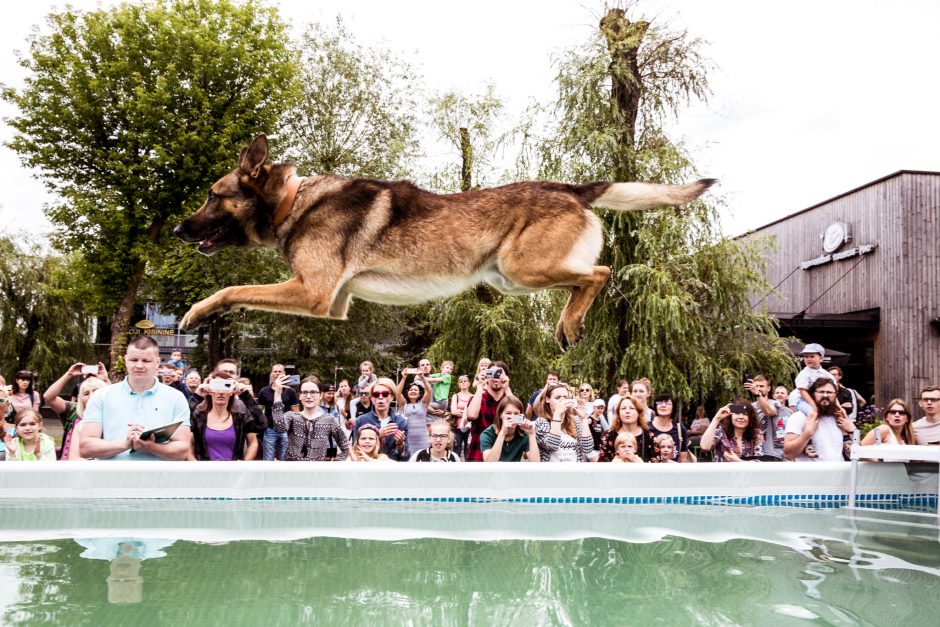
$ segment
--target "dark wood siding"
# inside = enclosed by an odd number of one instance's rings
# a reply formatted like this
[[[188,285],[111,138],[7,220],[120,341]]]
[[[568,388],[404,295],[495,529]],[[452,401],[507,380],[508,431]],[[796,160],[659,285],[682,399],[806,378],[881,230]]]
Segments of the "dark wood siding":
[[[940,335],[930,327],[929,321],[940,316],[940,173],[901,172],[759,229],[746,237],[772,236],[777,246],[768,257],[768,281],[779,288],[780,295],[767,297],[760,306],[774,313],[839,314],[874,309],[880,309],[881,326],[876,344],[875,384],[877,400],[883,402],[894,397],[915,400],[924,384],[940,384]],[[804,270],[798,268],[801,262],[823,255],[821,236],[828,225],[837,221],[849,223],[853,240],[841,250],[864,244],[877,244],[877,249],[869,255],[851,258]]]

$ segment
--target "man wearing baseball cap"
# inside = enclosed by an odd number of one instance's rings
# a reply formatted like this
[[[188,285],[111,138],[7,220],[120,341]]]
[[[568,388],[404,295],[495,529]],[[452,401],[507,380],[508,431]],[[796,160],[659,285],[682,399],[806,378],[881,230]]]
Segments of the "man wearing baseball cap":
[[[795,379],[795,388],[791,395],[791,405],[795,399],[797,410],[805,414],[811,409],[816,409],[814,400],[809,390],[813,383],[820,378],[826,378],[836,383],[832,375],[822,367],[822,362],[825,355],[825,350],[819,343],[807,343],[800,354],[805,366],[798,374]]]

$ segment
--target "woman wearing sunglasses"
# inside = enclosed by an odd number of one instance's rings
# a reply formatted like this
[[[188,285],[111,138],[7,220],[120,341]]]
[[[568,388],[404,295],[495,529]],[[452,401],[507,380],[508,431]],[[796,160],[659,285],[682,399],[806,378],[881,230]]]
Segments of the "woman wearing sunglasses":
[[[912,445],[916,444],[911,419],[910,407],[903,399],[893,399],[886,406],[883,418],[884,424],[878,426],[868,432],[861,442],[862,445],[869,446],[878,443],[894,445]],[[883,461],[906,461],[900,460],[884,459]]]
[[[371,425],[379,430],[381,441],[381,452],[388,456],[392,461],[408,461],[410,454],[407,444],[407,435],[408,431],[407,422],[404,417],[391,411],[391,405],[397,394],[397,386],[392,380],[386,377],[381,377],[368,388],[371,402],[372,410],[359,416],[356,420],[353,430],[353,440],[354,444],[361,428],[366,425]]]
[[[340,461],[345,459],[349,451],[349,443],[336,415],[327,412],[321,404],[320,381],[314,377],[307,377],[301,381],[298,395],[302,408],[300,412],[283,412],[283,404],[280,397],[284,385],[281,377],[271,384],[274,394],[274,402],[272,410],[275,432],[287,433],[288,441],[284,460],[289,461],[325,461],[328,457]],[[331,439],[335,442],[338,449],[332,455],[328,454]]]
[[[593,411],[594,393],[593,388],[587,383],[581,383],[578,387],[577,399],[578,403],[577,409],[582,418],[586,418],[591,415]]]
[[[701,449],[705,451],[713,451],[713,459],[717,462],[740,462],[747,458],[759,457],[763,455],[763,434],[760,421],[752,404],[744,399],[738,399],[719,409],[701,438]]]

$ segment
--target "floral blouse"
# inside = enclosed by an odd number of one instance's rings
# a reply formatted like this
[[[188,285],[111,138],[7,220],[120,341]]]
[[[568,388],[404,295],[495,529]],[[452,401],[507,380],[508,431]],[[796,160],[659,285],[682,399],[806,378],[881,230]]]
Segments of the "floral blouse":
[[[743,440],[742,445],[742,449],[738,450],[735,438],[731,435],[725,433],[722,427],[718,426],[714,433],[715,442],[712,449],[714,462],[725,462],[724,455],[725,452],[732,452],[740,458],[751,457],[758,457],[763,455],[763,435],[759,434],[756,441]]]

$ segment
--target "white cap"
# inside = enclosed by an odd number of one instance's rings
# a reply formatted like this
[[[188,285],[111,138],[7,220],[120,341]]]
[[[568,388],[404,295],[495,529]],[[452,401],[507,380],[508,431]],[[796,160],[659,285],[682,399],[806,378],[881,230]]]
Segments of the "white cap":
[[[810,343],[806,344],[800,354],[802,355],[805,354],[815,353],[825,357],[825,350],[820,344],[816,343]]]

